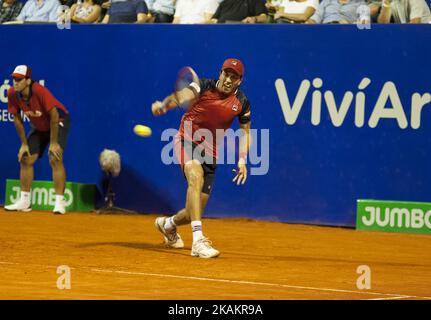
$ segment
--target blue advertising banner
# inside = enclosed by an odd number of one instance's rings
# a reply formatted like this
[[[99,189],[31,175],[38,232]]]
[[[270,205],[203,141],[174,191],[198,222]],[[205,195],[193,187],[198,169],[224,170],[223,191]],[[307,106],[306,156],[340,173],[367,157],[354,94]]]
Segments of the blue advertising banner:
[[[0,203],[4,202],[5,180],[19,178],[17,155],[19,143],[12,120],[8,114],[6,90],[11,83],[10,73],[17,64],[32,65],[34,79],[43,83],[71,112],[71,132],[65,159],[68,181],[98,184],[101,190],[104,176],[99,164],[99,155],[106,148],[115,150],[121,155],[122,167],[120,175],[113,180],[117,206],[148,213],[173,213],[185,205],[186,182],[179,166],[164,164],[160,155],[170,141],[161,141],[166,128],[177,129],[183,113],[177,109],[157,119],[151,115],[151,103],[170,94],[178,70],[185,65],[193,67],[201,78],[218,78],[222,62],[230,56],[244,61],[245,74],[241,87],[251,101],[251,127],[257,130],[253,141],[255,156],[250,166],[255,171],[243,186],[237,186],[232,182],[234,165],[219,165],[205,216],[247,217],[297,223],[355,226],[356,199],[378,199],[429,202],[431,195],[431,168],[429,160],[431,141],[431,41],[431,25],[372,25],[370,29],[359,30],[355,25],[74,25],[70,30],[58,30],[55,25],[0,26],[0,41],[5,49],[1,50],[0,134],[2,143],[2,155],[0,163]],[[35,166],[35,178],[39,180],[51,179],[51,172],[46,155]],[[135,124],[149,125],[153,132],[151,137],[143,138],[132,133]]]

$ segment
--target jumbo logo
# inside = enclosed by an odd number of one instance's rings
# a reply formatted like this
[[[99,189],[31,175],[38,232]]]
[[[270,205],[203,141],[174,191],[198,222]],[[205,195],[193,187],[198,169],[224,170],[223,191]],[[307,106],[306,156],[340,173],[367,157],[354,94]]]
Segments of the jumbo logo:
[[[431,230],[431,210],[425,211],[419,208],[414,208],[410,210],[406,208],[386,208],[382,210],[378,207],[368,206],[365,208],[365,212],[368,213],[368,217],[365,215],[362,216],[362,223],[366,226],[372,226],[376,225],[380,227],[391,227],[419,229],[425,227]]]
[[[37,187],[32,189],[31,193],[32,205],[36,205],[55,206],[55,192],[54,188]],[[74,199],[73,194],[71,190],[66,188],[64,195],[66,208],[72,204]],[[12,188],[12,193],[10,197],[10,203],[15,203],[19,199],[20,191],[20,186],[16,186]]]
[[[284,118],[288,125],[294,125],[303,106],[311,85],[316,89],[312,92],[311,123],[316,126],[320,124],[321,119],[322,101],[322,93],[319,89],[323,86],[323,80],[319,78],[315,78],[311,83],[309,80],[303,80],[300,85],[292,105],[284,81],[280,79],[275,80],[275,86],[279,99]],[[343,123],[355,97],[354,110],[355,114],[354,121],[356,127],[360,128],[365,125],[365,106],[366,96],[363,91],[370,85],[371,81],[369,78],[363,78],[358,87],[358,91],[355,95],[350,91],[346,91],[338,108],[336,104],[333,92],[329,90],[325,91],[323,95],[329,114],[332,124],[336,127],[340,127]],[[404,129],[408,127],[409,123],[398,93],[395,83],[388,81],[383,85],[368,122],[369,128],[375,128],[381,119],[391,119],[395,120],[400,128]],[[414,129],[420,128],[421,124],[421,118],[423,107],[431,102],[431,93],[426,93],[422,94],[418,93],[413,93],[411,97],[411,102],[410,106],[411,112],[410,126]],[[390,101],[390,106],[386,107]]]

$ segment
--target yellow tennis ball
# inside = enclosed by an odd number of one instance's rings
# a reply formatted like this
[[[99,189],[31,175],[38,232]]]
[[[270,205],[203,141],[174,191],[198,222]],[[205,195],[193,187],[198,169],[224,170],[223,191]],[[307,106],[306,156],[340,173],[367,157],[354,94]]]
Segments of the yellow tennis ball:
[[[151,135],[152,133],[151,127],[150,129],[149,127],[142,125],[135,125],[134,130],[133,128],[134,133],[138,135],[143,137],[147,137]]]

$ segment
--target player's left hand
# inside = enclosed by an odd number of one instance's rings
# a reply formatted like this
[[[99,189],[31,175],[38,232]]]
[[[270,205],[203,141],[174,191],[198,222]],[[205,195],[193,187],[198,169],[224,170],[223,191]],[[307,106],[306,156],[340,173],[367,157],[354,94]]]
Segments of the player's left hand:
[[[18,155],[18,162],[21,162],[23,158],[28,156],[30,155],[29,146],[25,143],[26,144],[22,144],[22,146],[20,148]]]
[[[62,157],[63,153],[61,146],[57,143],[51,143],[49,147],[49,155],[53,156],[55,158],[60,161],[62,161]]]
[[[236,175],[233,180],[234,184],[236,181],[237,185],[244,184],[247,178],[247,168],[245,163],[241,161],[239,161],[238,164],[238,168],[236,171],[237,174]]]

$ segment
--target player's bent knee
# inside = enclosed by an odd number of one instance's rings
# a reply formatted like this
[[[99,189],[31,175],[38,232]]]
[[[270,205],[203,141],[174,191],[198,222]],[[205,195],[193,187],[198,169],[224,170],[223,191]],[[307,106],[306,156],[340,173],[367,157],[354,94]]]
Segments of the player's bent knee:
[[[52,167],[54,168],[60,166],[62,163],[62,161],[57,159],[58,158],[53,157],[49,157],[49,162],[51,166]]]
[[[197,168],[201,167],[201,163],[198,160],[194,159],[192,160],[190,160],[186,162],[184,166],[185,170],[191,169],[193,168]]]
[[[201,176],[203,177],[203,170],[201,165],[199,161],[195,160],[190,160],[192,161],[188,161],[184,166],[184,172],[186,176],[187,177],[191,175],[198,176],[198,177]]]
[[[28,156],[22,157],[20,163],[24,166],[33,166],[36,161],[38,158],[38,156],[36,155],[31,155],[33,156]]]

